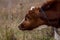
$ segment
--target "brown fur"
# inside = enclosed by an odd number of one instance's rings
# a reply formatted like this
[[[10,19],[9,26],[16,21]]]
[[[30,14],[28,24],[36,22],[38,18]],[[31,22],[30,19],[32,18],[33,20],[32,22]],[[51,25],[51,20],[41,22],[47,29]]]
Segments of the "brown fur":
[[[25,21],[21,24],[18,26],[20,30],[31,30],[41,25],[45,25],[44,24],[52,26],[58,28],[60,27],[60,2],[55,0],[52,1],[53,0],[47,1],[47,3],[46,3],[41,6],[44,10],[46,14],[47,18],[48,16],[49,23],[46,18],[45,19],[43,15],[40,14],[42,14],[40,8],[39,7],[37,8],[32,9],[34,10],[29,10],[25,17]],[[51,7],[48,7],[49,6]]]

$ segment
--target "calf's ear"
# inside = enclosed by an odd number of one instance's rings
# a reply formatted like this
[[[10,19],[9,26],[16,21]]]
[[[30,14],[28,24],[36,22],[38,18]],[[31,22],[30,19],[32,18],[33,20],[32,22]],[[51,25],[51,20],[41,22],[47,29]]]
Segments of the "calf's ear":
[[[41,6],[42,9],[45,10],[49,9],[51,6],[52,5],[57,1],[54,0],[50,0],[52,1],[48,1]]]

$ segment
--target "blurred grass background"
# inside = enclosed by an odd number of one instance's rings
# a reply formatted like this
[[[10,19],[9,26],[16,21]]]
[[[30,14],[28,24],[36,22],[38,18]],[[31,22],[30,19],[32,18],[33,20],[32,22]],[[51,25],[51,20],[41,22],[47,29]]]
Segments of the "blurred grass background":
[[[36,29],[31,31],[22,31],[18,29],[18,26],[24,17],[27,12],[30,8],[32,6],[38,6],[42,5],[42,3],[46,0],[0,0],[0,40],[53,40],[52,33],[52,29],[50,27],[46,28],[45,28],[41,30]]]

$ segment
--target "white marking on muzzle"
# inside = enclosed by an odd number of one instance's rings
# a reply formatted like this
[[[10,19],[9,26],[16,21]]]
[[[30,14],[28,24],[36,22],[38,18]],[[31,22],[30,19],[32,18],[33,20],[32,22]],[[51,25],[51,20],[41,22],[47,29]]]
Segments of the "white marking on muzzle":
[[[19,23],[22,24],[25,19],[25,18]]]
[[[29,9],[31,10],[35,8],[35,6],[33,6]]]

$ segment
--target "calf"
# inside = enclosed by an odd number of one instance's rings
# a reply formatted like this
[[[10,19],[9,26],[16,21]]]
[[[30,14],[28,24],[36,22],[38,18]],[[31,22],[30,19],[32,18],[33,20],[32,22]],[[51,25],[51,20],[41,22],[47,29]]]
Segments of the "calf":
[[[53,27],[54,33],[54,37],[56,40],[60,40],[60,36],[58,31],[60,30],[58,30],[60,27],[60,1],[56,0],[46,0],[48,1],[41,6],[42,7],[33,7],[35,6],[31,7],[31,8],[28,12],[23,20],[19,26],[18,26],[20,30],[31,30],[39,26],[44,25],[48,25]]]

